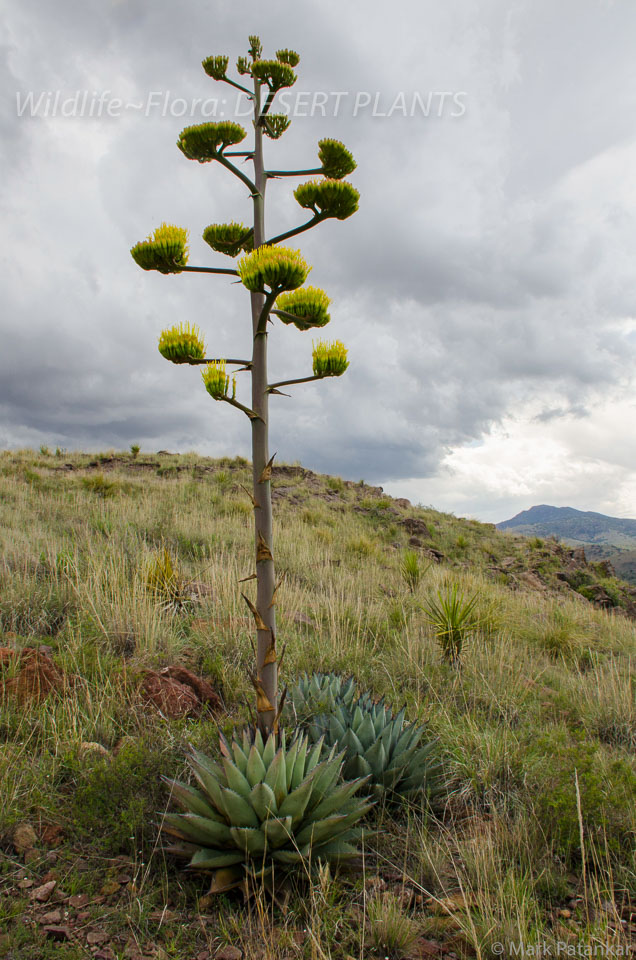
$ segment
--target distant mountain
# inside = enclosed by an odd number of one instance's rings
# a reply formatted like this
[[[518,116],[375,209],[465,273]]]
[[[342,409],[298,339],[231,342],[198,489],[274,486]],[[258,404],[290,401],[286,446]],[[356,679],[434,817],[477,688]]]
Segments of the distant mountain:
[[[497,525],[497,529],[531,537],[556,537],[567,544],[584,547],[588,559],[610,561],[619,576],[636,584],[636,520],[613,517],[590,511],[580,511],[570,507],[556,507],[548,505],[537,505]]]

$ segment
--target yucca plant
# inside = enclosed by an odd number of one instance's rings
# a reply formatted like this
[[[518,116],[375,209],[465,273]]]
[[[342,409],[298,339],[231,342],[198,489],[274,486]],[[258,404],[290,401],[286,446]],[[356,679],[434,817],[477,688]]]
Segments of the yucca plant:
[[[437,640],[442,650],[443,658],[452,666],[459,667],[463,646],[466,639],[473,634],[479,623],[476,608],[478,594],[467,598],[456,583],[444,590],[439,590],[436,597],[430,598],[423,604],[423,610],[426,618],[433,628]]]
[[[426,732],[425,725],[405,723],[405,708],[394,715],[383,699],[376,702],[368,692],[355,699],[355,685],[352,679],[345,681],[334,675],[315,674],[311,677],[304,675],[288,692],[289,709],[308,734],[313,743],[323,742],[327,749],[337,748],[345,751],[343,774],[346,778],[369,777],[369,789],[376,800],[391,801],[401,797],[411,799],[424,798],[432,803],[443,791],[442,768],[435,741],[423,742]]]
[[[187,230],[163,223],[152,235],[132,248],[131,254],[141,268],[167,274],[194,272],[238,278],[250,296],[252,344],[251,357],[232,360],[222,353],[206,359],[203,337],[194,325],[174,325],[161,335],[159,349],[164,357],[178,364],[206,364],[203,380],[208,395],[243,412],[250,420],[252,435],[252,502],[254,510],[254,571],[245,580],[256,579],[256,598],[245,598],[254,619],[256,634],[256,665],[250,676],[256,691],[258,725],[263,736],[276,730],[279,717],[275,603],[276,599],[271,492],[272,461],[269,451],[269,396],[282,395],[281,387],[342,375],[348,367],[347,351],[340,341],[316,343],[312,353],[312,374],[274,383],[268,381],[267,347],[269,326],[275,317],[301,331],[325,326],[330,320],[330,298],[319,287],[302,287],[311,268],[299,251],[279,244],[329,219],[345,220],[358,209],[359,194],[354,186],[344,180],[357,166],[351,153],[337,140],[324,138],[318,142],[318,166],[302,170],[276,170],[265,167],[264,140],[278,141],[292,122],[285,114],[271,112],[278,91],[295,83],[299,54],[282,47],[273,59],[264,59],[260,38],[250,35],[248,55],[239,57],[235,67],[248,86],[228,76],[229,58],[225,55],[208,56],[201,64],[207,76],[238,89],[250,100],[253,110],[250,143],[245,144],[248,133],[242,125],[229,119],[185,126],[176,143],[183,156],[202,165],[221,166],[247,187],[253,208],[253,221],[247,225],[239,221],[207,225],[202,234],[210,249],[233,258],[243,254],[235,266],[190,266]],[[265,198],[279,181],[289,177],[316,176],[296,188],[294,195],[301,208],[308,211],[308,219],[284,233],[268,238],[265,232]],[[242,404],[237,397],[236,383],[225,370],[234,365],[251,377],[251,400]],[[235,163],[237,157],[249,164],[246,174],[244,165]],[[226,326],[234,329],[234,317]]]
[[[192,604],[191,593],[188,582],[182,576],[173,562],[168,549],[164,548],[147,566],[145,578],[147,589],[157,604],[167,611],[179,610]]]
[[[188,859],[190,869],[213,873],[210,893],[220,893],[240,886],[248,895],[254,882],[273,891],[285,880],[289,872],[301,867],[310,875],[323,863],[336,865],[356,857],[363,829],[358,823],[373,805],[369,798],[354,796],[366,782],[361,779],[339,783],[344,756],[333,747],[326,753],[321,739],[311,746],[306,735],[296,735],[287,746],[284,730],[264,738],[258,730],[245,732],[230,743],[221,735],[221,762],[217,763],[193,749],[188,762],[199,786],[195,787],[175,781],[167,781],[174,797],[187,812],[165,814],[162,823],[163,832],[173,838],[167,851]]]
[[[414,593],[424,573],[428,570],[430,565],[423,569],[420,565],[418,556],[416,551],[406,550],[402,558],[400,565],[400,572],[408,588],[412,592]]]

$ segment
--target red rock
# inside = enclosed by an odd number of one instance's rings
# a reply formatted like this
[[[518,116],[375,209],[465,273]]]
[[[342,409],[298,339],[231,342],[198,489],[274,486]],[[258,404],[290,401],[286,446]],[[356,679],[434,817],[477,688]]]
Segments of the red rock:
[[[434,941],[423,939],[419,939],[414,946],[413,951],[414,954],[420,957],[438,957],[442,955],[443,951],[442,945]]]
[[[34,889],[30,894],[31,898],[36,900],[42,903],[47,902],[56,886],[56,880],[51,880]]]
[[[105,941],[109,939],[109,935],[105,931],[101,930],[96,930],[86,933],[86,940],[89,945],[102,945]]]
[[[42,927],[48,938],[58,941],[65,941],[71,939],[71,932],[69,926],[49,925]]]
[[[430,531],[426,523],[422,520],[418,518],[407,517],[400,521],[401,525],[404,526],[408,533],[418,536],[422,536],[430,539],[431,536]]]
[[[58,909],[56,909],[43,914],[39,921],[48,924],[60,924],[62,920],[62,912]]]
[[[86,894],[77,894],[71,896],[68,901],[70,906],[76,909],[83,907],[88,904],[89,900],[89,896]]]
[[[174,718],[194,714],[200,714],[203,710],[218,711],[223,710],[223,705],[217,693],[210,684],[181,665],[170,665],[159,672],[147,671],[142,684],[143,695],[147,702],[154,704],[166,718]]]
[[[219,948],[214,956],[216,960],[242,960],[243,955],[242,951],[238,948],[230,945],[226,945]]]

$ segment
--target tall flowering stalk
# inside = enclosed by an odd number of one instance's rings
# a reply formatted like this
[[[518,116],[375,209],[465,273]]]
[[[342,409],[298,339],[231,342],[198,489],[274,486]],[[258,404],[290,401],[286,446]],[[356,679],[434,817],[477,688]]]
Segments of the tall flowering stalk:
[[[230,149],[243,144],[248,132],[234,121],[210,122],[185,127],[176,143],[186,158],[202,163],[216,162],[243,182],[252,201],[252,226],[237,222],[207,225],[202,236],[212,250],[233,258],[242,254],[236,268],[192,266],[188,264],[188,232],[182,228],[163,223],[147,239],[133,246],[131,253],[138,266],[166,274],[194,272],[237,276],[250,294],[253,343],[251,359],[206,358],[203,338],[197,327],[183,324],[162,331],[158,348],[165,358],[180,364],[206,364],[201,378],[211,398],[231,404],[249,417],[252,433],[253,501],[255,528],[255,571],[249,579],[256,579],[256,601],[244,595],[254,619],[257,636],[257,663],[251,679],[255,688],[258,728],[263,736],[277,731],[282,703],[278,696],[278,660],[275,611],[276,589],[272,526],[271,475],[273,458],[269,451],[269,398],[284,386],[343,374],[348,365],[346,349],[340,341],[316,343],[313,350],[313,375],[272,383],[268,382],[267,363],[268,324],[274,316],[302,331],[325,326],[330,321],[328,296],[321,289],[304,285],[311,268],[298,251],[280,244],[330,218],[345,220],[358,209],[359,191],[343,179],[357,167],[351,153],[338,140],[324,139],[318,143],[318,167],[301,171],[267,170],[264,161],[264,136],[277,141],[289,126],[289,117],[271,111],[278,91],[294,84],[299,57],[294,50],[280,49],[273,60],[263,59],[260,38],[251,35],[248,55],[237,59],[236,69],[250,87],[227,76],[229,57],[212,55],[203,61],[204,72],[214,80],[230,84],[250,98],[253,109],[253,142],[249,149]],[[293,196],[310,214],[309,219],[281,235],[265,237],[265,191],[269,179],[309,175],[315,178],[297,186]],[[225,371],[231,365],[251,374],[251,400],[248,406],[236,399],[236,380]],[[252,164],[251,177],[236,166],[233,158],[243,158]]]

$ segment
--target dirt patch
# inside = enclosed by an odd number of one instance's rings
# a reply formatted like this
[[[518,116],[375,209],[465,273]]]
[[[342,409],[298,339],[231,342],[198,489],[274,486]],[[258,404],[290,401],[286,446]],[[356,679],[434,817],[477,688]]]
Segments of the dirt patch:
[[[218,694],[210,684],[181,665],[171,665],[159,671],[147,671],[142,682],[142,694],[145,701],[154,705],[165,717],[172,719],[189,715],[198,715],[205,711],[218,712],[223,711],[223,704]]]
[[[65,675],[54,663],[49,653],[37,648],[27,647],[20,651],[12,648],[0,648],[0,691],[5,695],[15,697],[20,704],[31,700],[42,701],[52,694],[63,694],[70,682]]]

